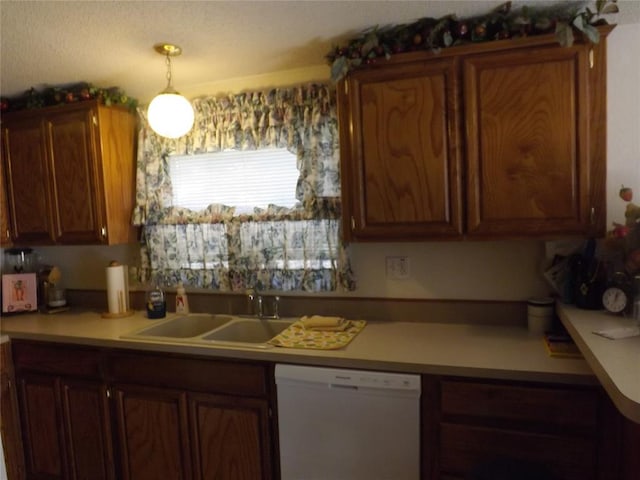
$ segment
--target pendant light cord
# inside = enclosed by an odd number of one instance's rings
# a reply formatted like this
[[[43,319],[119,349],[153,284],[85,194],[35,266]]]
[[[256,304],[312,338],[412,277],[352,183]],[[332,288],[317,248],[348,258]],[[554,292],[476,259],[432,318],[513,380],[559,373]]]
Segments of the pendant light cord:
[[[172,76],[171,69],[171,59],[169,54],[167,54],[166,57],[167,72],[166,76],[167,80],[167,89],[170,89],[171,87]]]

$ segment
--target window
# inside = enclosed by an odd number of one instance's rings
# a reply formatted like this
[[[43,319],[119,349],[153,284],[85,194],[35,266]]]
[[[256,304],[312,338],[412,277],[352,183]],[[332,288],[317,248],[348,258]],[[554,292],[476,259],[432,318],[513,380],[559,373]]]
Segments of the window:
[[[187,208],[193,210],[203,210],[213,203],[236,207],[235,214],[251,214],[255,206],[265,210],[270,204],[290,208],[294,207],[298,202],[295,195],[297,182],[300,175],[296,165],[297,157],[284,148],[272,148],[250,151],[228,151],[195,155],[173,155],[169,157],[169,173],[172,185],[173,206]]]
[[[193,131],[178,139],[165,139],[155,134],[147,124],[144,110],[139,110],[142,124],[138,145],[136,206],[133,223],[143,227],[139,275],[141,281],[157,280],[165,285],[174,286],[181,282],[185,285],[213,290],[242,292],[248,288],[288,291],[328,291],[355,288],[347,254],[340,241],[340,192],[339,153],[335,89],[326,85],[311,85],[260,92],[248,92],[220,97],[202,97],[192,101],[196,118]]]

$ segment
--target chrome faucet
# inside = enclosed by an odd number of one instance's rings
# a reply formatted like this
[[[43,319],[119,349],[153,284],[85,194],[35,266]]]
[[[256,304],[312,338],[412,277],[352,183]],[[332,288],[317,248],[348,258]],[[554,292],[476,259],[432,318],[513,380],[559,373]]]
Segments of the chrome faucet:
[[[256,292],[252,289],[248,289],[246,292],[250,313],[255,315],[260,319],[279,319],[279,306],[280,296],[266,296]]]

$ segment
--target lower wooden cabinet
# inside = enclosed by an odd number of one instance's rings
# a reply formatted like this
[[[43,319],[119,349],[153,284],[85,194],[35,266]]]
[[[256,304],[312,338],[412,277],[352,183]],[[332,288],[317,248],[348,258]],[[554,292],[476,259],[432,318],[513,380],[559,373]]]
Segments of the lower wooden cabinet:
[[[265,455],[269,454],[265,435],[268,430],[268,405],[265,400],[247,399],[205,394],[188,394],[181,391],[133,386],[117,386],[115,390],[118,432],[123,479],[224,479],[261,479],[270,478]]]
[[[41,342],[14,341],[12,345],[25,458],[24,477],[19,471],[8,479],[15,479],[232,480],[269,480],[279,478],[276,420],[273,416],[275,393],[272,364],[162,353],[153,353],[63,345]],[[599,386],[578,386],[423,375],[422,379],[421,420],[422,480],[475,480],[473,473],[488,461],[503,460],[541,466],[551,472],[553,480],[635,480],[640,477],[640,425],[625,420]],[[5,425],[3,398],[3,435]]]
[[[22,451],[22,440],[17,401],[15,384],[15,380],[10,342],[5,342],[0,345],[0,435],[2,442],[4,457],[0,461],[4,460],[8,480],[20,480],[24,478],[24,459]]]
[[[96,374],[99,358],[96,353],[82,349],[39,347],[29,344],[15,343],[14,348],[26,468],[26,478],[69,479],[116,479],[111,445],[110,414],[106,386]],[[87,363],[77,364],[68,370],[65,365],[72,365],[75,360]]]
[[[540,478],[559,480],[627,480],[640,473],[623,452],[639,446],[623,438],[623,434],[633,432],[633,428],[624,420],[601,389],[595,386],[579,386],[450,378],[444,378],[439,381],[433,377],[424,377],[425,392],[436,405],[435,413],[423,416],[423,436],[438,442],[435,451],[428,452],[429,445],[423,445],[423,452],[427,460],[423,465],[424,479],[459,480],[486,478],[487,472],[506,464],[516,479],[518,464],[530,474],[533,468],[549,474]],[[482,470],[484,476],[473,476]]]
[[[16,341],[14,354],[17,376],[27,479],[97,479],[151,480],[164,479],[268,480],[273,478],[273,462],[269,369],[267,365],[164,354],[150,354]]]

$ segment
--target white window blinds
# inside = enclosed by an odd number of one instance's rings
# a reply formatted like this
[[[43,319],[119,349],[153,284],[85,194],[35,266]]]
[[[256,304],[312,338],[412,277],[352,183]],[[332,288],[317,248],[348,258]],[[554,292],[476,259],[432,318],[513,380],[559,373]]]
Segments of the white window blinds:
[[[221,204],[235,207],[238,214],[253,212],[254,207],[265,208],[270,204],[291,208],[298,202],[295,197],[296,185],[299,177],[296,155],[285,149],[262,149],[253,151],[227,151],[194,155],[172,155],[169,159],[169,169],[173,190],[173,206],[188,208],[197,211],[205,209],[210,204]]]

